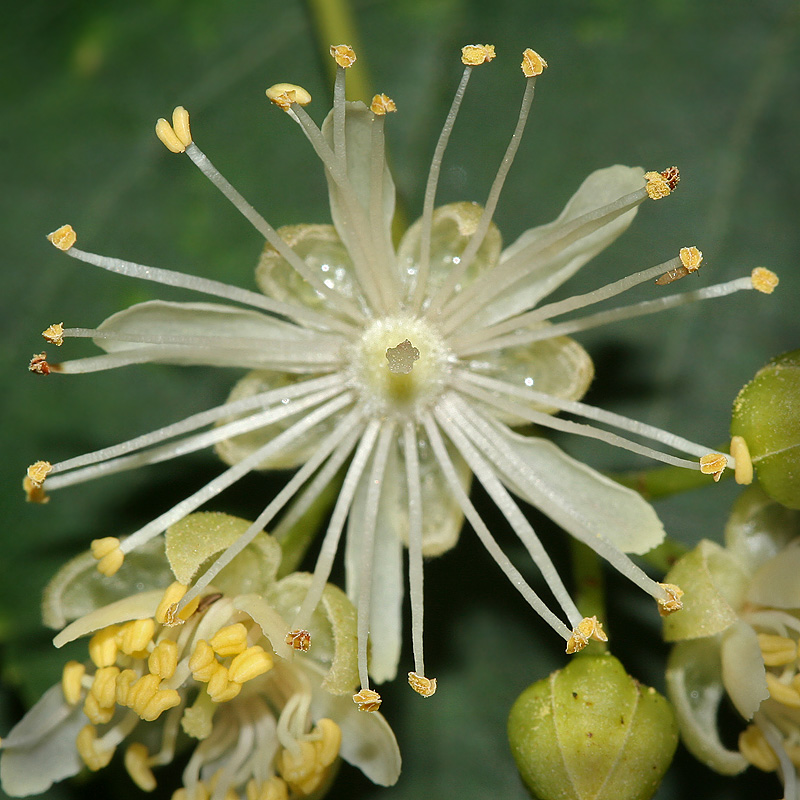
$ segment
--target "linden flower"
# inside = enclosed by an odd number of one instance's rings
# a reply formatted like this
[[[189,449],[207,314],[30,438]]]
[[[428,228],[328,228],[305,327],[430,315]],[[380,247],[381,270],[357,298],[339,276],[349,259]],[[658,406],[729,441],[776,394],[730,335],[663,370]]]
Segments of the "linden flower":
[[[176,108],[172,124],[159,119],[156,133],[172,152],[184,152],[267,240],[255,277],[264,294],[80,250],[69,225],[50,235],[54,245],[78,260],[114,272],[189,289],[240,305],[147,301],[111,317],[96,329],[48,327],[44,337],[57,346],[70,337],[91,337],[107,354],[53,365],[40,353],[30,364],[35,372],[82,373],[147,362],[243,367],[252,370],[235,387],[228,402],[136,439],[58,464],[37,462],[25,481],[31,499],[45,500],[43,483],[54,489],[214,445],[230,469],[120,543],[112,538],[95,544],[100,570],[110,575],[130,553],[254,469],[298,469],[238,543],[189,592],[183,602],[196,598],[221,566],[286,508],[275,532],[279,538],[345,468],[345,475],[321,547],[310,588],[291,624],[292,641],[308,647],[311,621],[347,525],[344,551],[348,594],[357,606],[361,708],[378,707],[368,676],[379,682],[395,677],[400,650],[404,544],[408,547],[414,666],[410,685],[426,697],[435,691],[435,679],[426,678],[423,653],[423,559],[454,547],[465,517],[497,564],[528,602],[574,651],[605,634],[580,613],[512,494],[536,506],[655,598],[665,612],[680,608],[679,590],[652,582],[625,554],[650,551],[665,534],[652,508],[641,497],[570,458],[546,439],[515,433],[512,428],[532,424],[596,438],[669,463],[717,475],[735,460],[666,432],[578,402],[591,382],[594,366],[584,349],[567,334],[747,288],[765,289],[768,270],[732,282],[551,323],[553,319],[613,297],[648,280],[664,285],[698,269],[702,256],[695,246],[683,248],[677,257],[587,293],[543,306],[540,302],[628,227],[641,203],[669,195],[679,180],[677,168],[645,174],[641,169],[615,166],[590,174],[554,222],[530,229],[504,250],[492,218],[529,114],[536,78],[547,65],[535,52],[526,49],[522,66],[526,81],[519,119],[484,208],[464,201],[433,210],[443,154],[474,67],[495,57],[491,45],[463,48],[464,73],[432,160],[421,217],[394,247],[391,235],[395,193],[384,152],[384,122],[395,103],[378,94],[369,106],[345,101],[345,74],[356,55],[345,44],[331,49],[339,65],[332,108],[320,130],[303,108],[312,98],[299,86],[278,83],[266,93],[301,128],[327,173],[333,225],[297,225],[275,231],[221,175],[193,141],[185,108]],[[492,498],[541,571],[560,610],[557,615],[540,599],[505,555],[468,497],[472,474]],[[640,436],[693,457],[672,456],[596,427],[556,418],[560,410]]]
[[[151,541],[123,566],[113,582],[100,580],[89,552],[68,563],[52,581],[43,598],[45,621],[54,627],[74,618],[53,640],[57,647],[88,634],[89,663],[67,662],[60,685],[53,686],[2,742],[0,773],[3,791],[15,797],[37,794],[86,767],[95,772],[109,764],[117,748],[125,742],[124,765],[133,781],[146,792],[157,786],[152,767],[170,764],[192,739],[198,740],[183,772],[183,787],[173,794],[173,800],[282,800],[322,796],[334,775],[340,756],[358,767],[377,784],[393,785],[400,772],[400,755],[391,729],[380,714],[360,715],[348,696],[357,684],[355,610],[339,588],[326,586],[318,612],[314,654],[299,655],[284,640],[286,622],[302,600],[312,576],[298,573],[276,580],[282,550],[276,541],[262,532],[181,614],[182,626],[169,625],[169,608],[186,593],[186,584],[204,561],[214,556],[250,527],[249,522],[217,513],[198,513],[170,528],[164,540]]]
[[[765,771],[777,771],[783,780],[786,800],[800,799],[800,674],[800,515],[771,500],[759,487],[753,487],[740,498],[726,527],[724,548],[706,539],[674,566],[667,579],[680,581],[685,590],[683,613],[665,621],[665,638],[679,642],[673,649],[667,672],[667,684],[686,745],[696,757],[721,774],[736,775],[751,764]],[[738,738],[738,752],[726,749],[716,728],[719,703],[726,694],[742,717],[750,723]]]

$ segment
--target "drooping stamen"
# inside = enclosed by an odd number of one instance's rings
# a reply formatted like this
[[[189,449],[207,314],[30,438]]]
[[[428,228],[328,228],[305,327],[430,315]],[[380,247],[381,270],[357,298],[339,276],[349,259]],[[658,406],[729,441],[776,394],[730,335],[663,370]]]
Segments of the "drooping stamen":
[[[426,295],[430,268],[430,254],[433,210],[443,156],[455,123],[463,99],[473,66],[490,62],[494,57],[494,47],[490,45],[473,45],[462,48],[462,62],[465,68],[437,143],[431,163],[425,191],[421,221],[420,256],[414,291],[411,300],[411,309],[419,310]]]
[[[462,254],[458,266],[451,272],[432,298],[428,309],[429,313],[437,313],[442,306],[446,302],[465,275],[481,245],[489,228],[507,176],[519,147],[534,97],[536,78],[541,73],[543,66],[535,70],[529,66],[529,53],[541,62],[546,68],[546,64],[533,50],[526,50],[524,55],[523,70],[527,77],[526,86],[521,105],[517,123],[491,188],[478,224],[470,240]]]
[[[484,546],[500,568],[533,609],[567,642],[572,633],[544,603],[527,583],[522,575],[513,565],[497,543],[469,499],[462,486],[442,439],[437,426],[428,411],[421,418],[433,451],[452,493],[470,524]]]
[[[525,518],[515,502],[497,477],[494,470],[481,456],[479,451],[494,461],[498,458],[498,451],[491,441],[480,434],[468,420],[472,417],[467,406],[452,395],[447,395],[434,412],[440,427],[444,430],[508,522],[541,572],[548,586],[574,629],[583,617],[576,607],[555,567],[529,522]]]

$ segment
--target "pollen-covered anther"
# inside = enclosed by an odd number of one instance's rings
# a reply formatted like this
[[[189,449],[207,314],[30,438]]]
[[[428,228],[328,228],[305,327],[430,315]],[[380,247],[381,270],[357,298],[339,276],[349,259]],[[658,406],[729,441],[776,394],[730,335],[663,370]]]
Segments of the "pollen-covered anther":
[[[657,599],[659,614],[664,617],[681,610],[683,607],[683,603],[681,599],[684,593],[680,587],[674,584],[662,583],[657,584],[664,590],[667,596],[662,599]]]
[[[142,719],[149,722],[155,721],[164,712],[181,704],[181,697],[177,690],[171,689],[159,689],[150,699],[143,709],[137,712]]]
[[[602,625],[596,616],[583,618],[579,624],[573,629],[572,634],[567,643],[566,654],[573,654],[583,649],[588,643],[590,639],[603,642],[609,641],[603,629]]]
[[[34,487],[41,487],[45,481],[46,477],[52,470],[52,464],[49,462],[44,460],[40,460],[29,466],[26,472],[28,478]]]
[[[356,62],[357,58],[355,53],[352,47],[346,44],[330,46],[330,53],[333,58],[339,67],[346,69],[350,67]]]
[[[430,697],[436,692],[437,686],[437,681],[435,677],[431,679],[412,671],[408,673],[408,682],[412,689],[423,697]]]
[[[218,664],[213,650],[208,642],[201,639],[197,643],[189,659],[188,665],[195,680],[203,682],[209,681],[216,670]]]
[[[653,171],[645,173],[644,177],[647,182],[645,187],[648,197],[653,200],[657,200],[666,197],[671,193],[672,189],[662,173]]]
[[[269,87],[266,91],[266,95],[270,101],[284,110],[288,111],[293,103],[303,106],[308,105],[312,99],[310,93],[298,85],[287,83],[279,83]]]
[[[227,702],[235,698],[241,690],[241,684],[230,679],[229,670],[221,664],[217,664],[206,688],[209,696],[213,702],[220,703]]]
[[[121,649],[125,654],[135,656],[146,650],[152,639],[155,632],[155,621],[151,618],[133,620],[122,625],[117,635],[117,640]]]
[[[732,437],[730,447],[730,453],[735,460],[734,477],[737,484],[744,485],[748,485],[753,482],[754,472],[753,465],[748,446],[746,440],[742,437],[737,435]]]
[[[240,684],[247,682],[269,671],[273,666],[273,657],[260,646],[256,645],[248,648],[234,657],[228,670],[230,680]]]
[[[523,59],[521,64],[521,68],[525,77],[530,78],[538,76],[547,68],[548,64],[540,55],[530,48],[526,48],[523,52]]]
[[[386,349],[386,356],[389,366],[390,371],[395,374],[408,374],[412,371],[414,363],[420,358],[420,352],[407,338],[395,347]]]
[[[165,591],[164,595],[157,608],[155,615],[155,621],[160,624],[171,626],[180,624],[188,619],[196,610],[200,601],[199,597],[187,604],[180,612],[176,614],[178,604],[188,590],[187,586],[176,581],[171,584]]]
[[[359,711],[370,712],[376,711],[380,706],[382,701],[379,694],[375,691],[367,688],[363,688],[353,696],[353,700],[358,707]]]
[[[158,138],[170,152],[177,154],[185,152],[186,146],[180,139],[173,127],[165,118],[159,118],[155,126],[155,132]]]
[[[775,634],[758,634],[758,642],[760,650],[766,666],[782,666],[796,662],[798,654],[798,649],[797,644],[793,639],[783,636]]]
[[[683,247],[679,252],[679,257],[684,268],[689,272],[694,272],[698,270],[701,265],[703,258],[702,252],[695,246],[688,247]]]
[[[120,671],[119,667],[113,666],[109,666],[98,669],[95,673],[90,691],[90,695],[96,699],[99,706],[104,709],[111,709],[115,706],[116,692],[116,681]]]
[[[47,239],[58,249],[65,251],[69,250],[76,242],[77,236],[71,225],[66,224],[47,235]]]
[[[47,327],[42,333],[42,335],[47,342],[60,347],[63,343],[63,334],[64,332],[63,323],[54,323]]]
[[[295,650],[302,652],[308,652],[311,646],[312,640],[310,632],[302,629],[296,629],[288,632],[285,637],[285,643],[290,646]]]
[[[88,648],[89,655],[93,663],[99,668],[110,666],[114,664],[116,660],[119,648],[117,638],[120,628],[118,625],[111,625],[96,632],[89,641]]]
[[[489,62],[494,59],[496,55],[494,46],[489,44],[483,45],[475,44],[462,47],[461,54],[461,62],[467,66],[475,66]]]
[[[210,639],[209,644],[216,653],[222,657],[233,656],[243,652],[247,646],[247,628],[241,623],[236,623],[217,630],[219,631]]]
[[[779,762],[777,757],[758,726],[752,723],[739,735],[738,744],[740,752],[749,763],[764,771],[774,771],[778,768]]]
[[[395,102],[385,94],[376,94],[372,99],[370,106],[370,109],[375,115],[382,116],[388,113],[392,113],[398,111]]]
[[[129,668],[121,671],[117,677],[116,682],[116,702],[120,705],[125,706],[129,706],[129,699],[131,689],[138,679],[136,672]]]
[[[149,753],[147,748],[143,743],[135,742],[130,745],[126,750],[124,757],[124,765],[126,770],[133,781],[141,790],[148,792],[152,791],[156,788],[157,783],[149,764]]]
[[[115,751],[114,747],[103,747],[98,740],[97,734],[97,730],[94,725],[88,724],[81,729],[76,738],[76,748],[79,755],[88,768],[92,771],[97,771],[104,768],[110,763]]]
[[[51,371],[51,367],[46,358],[46,351],[33,355],[29,362],[29,371],[38,374],[45,375],[49,375]]]
[[[120,548],[120,541],[115,537],[105,537],[100,539],[96,539],[91,542],[91,551],[94,558],[98,560],[97,568],[100,573],[108,577],[113,576],[117,572],[124,562],[124,554]]]
[[[777,286],[779,282],[778,276],[770,270],[763,267],[757,267],[751,271],[751,280],[753,288],[760,292],[767,294],[771,294]]]
[[[715,481],[719,481],[722,474],[728,463],[725,454],[712,453],[702,456],[699,460],[701,473],[713,475]]]
[[[66,663],[63,669],[62,674],[61,686],[65,700],[70,706],[74,706],[79,702],[82,692],[82,680],[86,672],[85,665],[79,662],[73,660]]]
[[[175,672],[178,661],[178,644],[173,640],[169,639],[165,639],[158,643],[148,657],[148,668],[151,673],[157,675],[162,679],[168,679],[172,677]]]

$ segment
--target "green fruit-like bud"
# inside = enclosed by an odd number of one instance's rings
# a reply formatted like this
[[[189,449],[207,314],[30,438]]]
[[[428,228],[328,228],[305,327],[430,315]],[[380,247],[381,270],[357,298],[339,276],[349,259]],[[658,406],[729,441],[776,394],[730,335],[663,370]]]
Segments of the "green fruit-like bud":
[[[581,656],[574,659],[567,667],[532,685],[521,694],[512,708],[509,719],[509,740],[517,766],[527,787],[540,800],[645,800],[653,795],[672,759],[678,740],[677,728],[672,710],[665,698],[651,688],[642,686],[627,674],[619,660],[607,654],[600,656]]]
[[[800,351],[796,350],[775,358],[759,371],[753,379],[740,392],[734,403],[731,430],[732,435],[743,437],[747,444],[759,481],[764,489],[773,499],[791,508],[800,509]]]

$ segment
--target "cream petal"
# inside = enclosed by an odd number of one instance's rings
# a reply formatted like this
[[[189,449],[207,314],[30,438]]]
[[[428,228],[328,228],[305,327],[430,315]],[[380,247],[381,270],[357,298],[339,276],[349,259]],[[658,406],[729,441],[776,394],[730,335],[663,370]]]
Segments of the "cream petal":
[[[765,675],[766,671],[757,636],[752,627],[743,621],[738,621],[722,635],[721,646],[722,680],[726,690],[735,707],[745,719],[751,719],[763,701],[769,697]]]
[[[173,344],[168,341],[162,345],[156,344],[164,353],[151,360],[160,363],[250,368],[277,368],[289,372],[308,372],[309,355],[337,358],[341,344],[337,337],[315,332],[258,312],[220,304],[206,303],[181,303],[155,300],[137,304],[106,319],[97,329],[108,333],[152,337],[198,337],[219,339],[219,343]],[[101,338],[95,338],[97,346],[110,353],[130,352],[139,349],[153,349],[153,344]],[[293,346],[292,358],[288,358],[285,350]]]
[[[572,535],[590,545],[595,537],[604,539],[623,552],[641,554],[649,551],[663,540],[665,531],[653,508],[638,493],[623,486],[570,457],[554,444],[543,438],[516,434],[500,422],[491,421],[498,437],[496,445],[513,453],[524,465],[524,469],[512,474],[498,470],[510,489],[546,514]]]
[[[435,208],[432,218],[428,288],[426,293],[431,297],[457,265],[477,226],[484,209],[479,204],[471,202],[458,202]],[[419,218],[406,232],[400,242],[397,255],[398,265],[407,287],[407,295],[411,295],[415,286],[420,258],[422,222]],[[461,283],[454,287],[453,294],[457,294],[483,272],[496,265],[499,259],[502,245],[501,235],[496,225],[492,222]]]
[[[507,289],[482,310],[476,320],[485,325],[493,324],[532,307],[563,283],[588,261],[608,246],[628,228],[637,213],[635,208],[597,225],[585,235],[554,253],[532,254],[530,260],[525,259],[526,250],[534,248],[541,239],[577,217],[600,208],[627,194],[640,189],[644,185],[642,168],[617,165],[590,173],[555,221],[526,231],[502,253],[500,260],[501,265],[513,257],[519,259],[526,274],[525,278]]]
[[[277,610],[260,595],[256,594],[238,595],[233,601],[233,607],[246,613],[258,624],[264,635],[269,641],[274,652],[281,658],[288,660],[292,652],[290,646],[286,644],[285,640],[288,624]]]
[[[800,609],[800,540],[796,540],[785,548],[775,557],[761,566],[754,576],[747,593],[747,600],[753,604],[785,609]]]
[[[22,797],[45,792],[54,783],[77,774],[84,766],[77,752],[75,741],[78,733],[89,722],[79,705],[71,707],[65,702],[61,687],[58,683],[50,688],[3,740],[0,756],[0,783],[4,792],[9,796]]]
[[[723,775],[737,775],[750,765],[739,752],[728,750],[720,740],[717,725],[718,710],[725,693],[722,683],[719,643],[716,637],[678,643],[672,650],[666,672],[667,693],[677,716],[683,742],[694,756]]]

